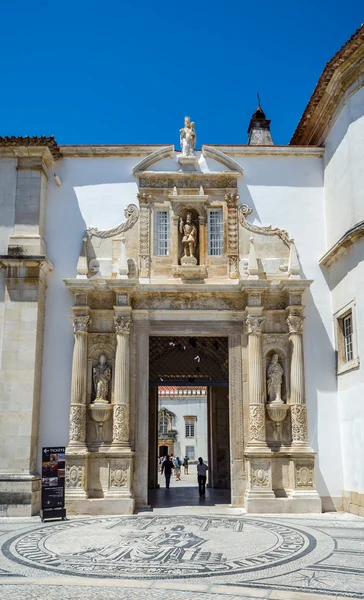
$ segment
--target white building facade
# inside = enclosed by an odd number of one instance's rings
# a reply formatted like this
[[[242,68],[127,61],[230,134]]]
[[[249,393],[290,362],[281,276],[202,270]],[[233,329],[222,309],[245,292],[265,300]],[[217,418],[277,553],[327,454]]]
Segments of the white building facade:
[[[327,65],[289,146],[273,146],[267,118],[259,106],[251,121],[248,146],[194,146],[194,124],[187,120],[181,134],[181,149],[170,146],[60,146],[51,138],[0,138],[0,501],[8,515],[38,514],[40,506],[40,466],[42,446],[66,446],[66,494],[68,510],[78,513],[129,513],[148,504],[148,490],[155,482],[153,467],[157,453],[158,380],[170,377],[162,385],[201,385],[210,388],[209,422],[211,483],[230,487],[232,504],[253,512],[312,512],[343,509],[364,515],[364,374],[361,358],[364,335],[364,194],[364,27],[360,28]]]

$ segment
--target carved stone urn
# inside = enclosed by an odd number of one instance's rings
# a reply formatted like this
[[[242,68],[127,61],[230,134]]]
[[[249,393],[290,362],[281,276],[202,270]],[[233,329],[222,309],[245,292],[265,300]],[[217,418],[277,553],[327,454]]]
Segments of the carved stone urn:
[[[269,417],[274,423],[274,437],[276,441],[281,441],[282,437],[282,431],[283,423],[290,408],[289,406],[283,403],[283,401],[274,401],[267,404],[266,409]]]
[[[112,414],[113,408],[111,404],[107,404],[95,402],[89,406],[89,413],[91,418],[97,425],[96,436],[97,434],[97,441],[99,442],[103,441],[103,426],[106,421],[109,420]]]

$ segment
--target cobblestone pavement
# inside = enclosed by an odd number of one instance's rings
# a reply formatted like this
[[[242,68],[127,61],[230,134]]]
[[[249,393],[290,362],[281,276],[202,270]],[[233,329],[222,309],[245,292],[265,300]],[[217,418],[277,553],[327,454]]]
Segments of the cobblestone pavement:
[[[348,514],[249,516],[225,508],[211,507],[207,514],[206,508],[190,507],[179,514],[157,511],[126,517],[71,518],[67,521],[42,523],[37,519],[0,519],[0,599],[85,600],[144,599],[147,593],[148,600],[162,597],[173,600],[224,600],[240,598],[268,598],[272,600],[297,600],[303,598],[364,598],[364,519]]]

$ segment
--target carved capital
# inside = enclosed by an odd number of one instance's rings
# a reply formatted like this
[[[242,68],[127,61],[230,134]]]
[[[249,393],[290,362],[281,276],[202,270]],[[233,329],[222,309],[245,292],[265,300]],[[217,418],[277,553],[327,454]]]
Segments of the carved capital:
[[[301,314],[297,314],[291,313],[286,320],[287,326],[288,324],[289,332],[290,334],[294,333],[298,333],[301,334],[303,330],[304,318]]]
[[[261,333],[262,331],[262,326],[265,320],[265,317],[248,315],[247,319],[246,320],[246,324],[248,331],[249,334],[256,333]]]
[[[129,440],[129,409],[128,405],[124,404],[114,405],[113,410],[113,444],[128,444]]]
[[[308,440],[307,421],[307,409],[306,405],[291,405],[292,432],[292,443],[306,444]]]
[[[259,442],[266,443],[265,426],[265,405],[263,404],[261,405],[251,405],[249,408],[249,442]]]
[[[142,193],[138,192],[137,195],[138,200],[141,206],[142,205],[149,205],[152,200],[152,195],[150,194]]]
[[[73,321],[74,333],[86,333],[89,325],[90,325],[91,321],[91,320],[90,316],[73,316],[72,319]]]
[[[69,442],[72,446],[72,444],[77,444],[77,445],[85,443],[86,439],[86,407],[83,405],[70,405],[70,417]]]
[[[117,315],[119,316],[114,316],[114,322],[115,330],[116,334],[121,334],[126,335],[130,334],[131,327],[132,323],[132,321],[131,317],[125,316],[121,316]]]
[[[233,206],[231,207],[236,207],[239,199],[239,195],[235,193],[228,193],[226,194],[225,195],[225,200],[227,203],[228,207]]]

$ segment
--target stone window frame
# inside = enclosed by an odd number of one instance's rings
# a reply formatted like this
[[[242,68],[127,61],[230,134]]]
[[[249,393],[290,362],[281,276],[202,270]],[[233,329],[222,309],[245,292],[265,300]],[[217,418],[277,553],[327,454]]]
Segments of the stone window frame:
[[[358,355],[357,334],[356,305],[356,300],[354,299],[334,314],[335,326],[335,338],[337,361],[337,375],[339,375],[359,367],[360,363],[360,359]],[[351,334],[352,360],[346,360],[346,353],[344,329],[345,319],[351,315]]]
[[[211,206],[207,211],[207,237],[208,245],[207,243],[208,251],[208,257],[220,257],[224,255],[225,251],[225,241],[224,218],[224,208],[221,206]],[[220,212],[221,216],[221,253],[217,254],[211,252],[210,226],[210,216],[212,212]]]
[[[167,206],[162,206],[158,205],[154,207],[152,213],[153,213],[152,224],[152,242],[153,256],[160,257],[160,258],[169,257],[171,254],[171,226],[170,221],[171,217],[170,212],[170,208]],[[166,253],[164,254],[156,252],[158,248],[157,229],[156,224],[157,218],[157,214],[161,212],[166,213],[167,217],[166,222],[167,228],[167,232]]]
[[[191,460],[195,460],[195,446],[193,445],[186,445],[185,448],[185,456],[186,456]],[[188,451],[188,449],[192,449],[193,453],[192,451],[193,456],[190,455]]]
[[[184,417],[185,421],[185,438],[192,438],[192,439],[196,437],[196,426],[197,418],[195,417]],[[191,431],[192,435],[188,432]]]

